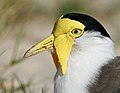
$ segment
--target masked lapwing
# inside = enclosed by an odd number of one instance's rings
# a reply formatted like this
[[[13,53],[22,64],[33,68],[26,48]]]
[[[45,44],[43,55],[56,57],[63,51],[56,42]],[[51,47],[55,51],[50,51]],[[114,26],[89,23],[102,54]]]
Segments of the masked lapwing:
[[[62,16],[57,20],[55,24],[52,32],[50,36],[49,36],[44,40],[35,45],[31,48],[25,53],[24,57],[28,57],[37,54],[46,50],[51,50],[51,55],[52,53],[53,60],[57,69],[57,72],[54,79],[54,92],[57,93],[120,93],[120,57],[119,57],[115,55],[114,44],[110,36],[105,29],[97,20],[90,16],[84,14],[76,13],[69,13]]]

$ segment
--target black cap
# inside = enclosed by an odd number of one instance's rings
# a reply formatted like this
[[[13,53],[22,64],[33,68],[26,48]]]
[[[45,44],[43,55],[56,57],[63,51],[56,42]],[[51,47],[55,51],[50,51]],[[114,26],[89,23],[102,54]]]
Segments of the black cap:
[[[101,35],[105,36],[110,38],[110,36],[105,29],[97,20],[90,16],[84,14],[78,13],[70,13],[63,15],[64,16],[60,19],[67,18],[68,18],[72,20],[78,21],[82,23],[86,26],[84,30],[87,31],[97,31],[101,33]]]

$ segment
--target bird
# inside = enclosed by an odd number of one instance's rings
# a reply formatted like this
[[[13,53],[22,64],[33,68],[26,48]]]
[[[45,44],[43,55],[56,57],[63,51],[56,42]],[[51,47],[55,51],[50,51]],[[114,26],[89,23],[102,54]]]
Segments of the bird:
[[[45,39],[39,42],[33,46],[29,49],[27,51],[24,55],[25,58],[29,57],[47,50],[50,50],[51,56],[52,54],[53,61],[57,70],[54,79],[54,93],[120,93],[120,56],[117,56],[115,52],[115,46],[113,41],[111,37],[108,33],[106,29],[103,27],[101,23],[91,16],[87,15],[88,14],[76,13],[68,13],[64,15],[63,15],[59,18],[56,21],[52,31],[51,35],[49,36]]]

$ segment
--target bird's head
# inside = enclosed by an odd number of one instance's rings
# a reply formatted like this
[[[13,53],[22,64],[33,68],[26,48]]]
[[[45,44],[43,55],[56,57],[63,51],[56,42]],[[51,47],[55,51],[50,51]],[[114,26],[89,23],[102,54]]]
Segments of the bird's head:
[[[100,32],[101,35],[108,37],[110,37],[109,35],[104,28],[98,21],[91,17],[87,15],[76,13],[71,13],[64,15],[59,18],[56,22],[53,29],[52,34],[49,36],[44,40],[35,45],[31,48],[25,53],[24,57],[28,57],[37,54],[46,50],[54,50],[54,52],[52,52],[52,55],[55,62],[56,67],[58,67],[58,63],[60,63],[60,66],[62,70],[63,76],[66,73],[67,69],[68,60],[70,53],[75,41],[77,38],[81,38],[83,34],[87,31],[89,32],[94,31],[92,32],[96,31]]]

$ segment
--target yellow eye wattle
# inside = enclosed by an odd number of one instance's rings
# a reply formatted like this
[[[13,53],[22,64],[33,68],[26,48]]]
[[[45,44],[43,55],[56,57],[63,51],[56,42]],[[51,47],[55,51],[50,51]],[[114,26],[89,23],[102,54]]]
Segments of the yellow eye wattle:
[[[83,33],[85,31],[80,30],[82,29],[76,28],[71,31],[71,35],[75,37],[75,38],[80,37]]]

